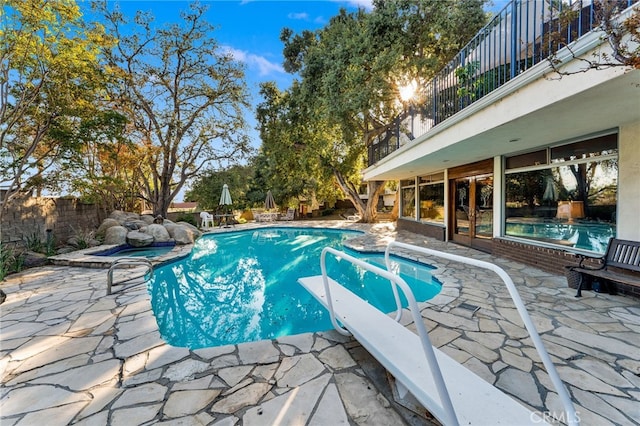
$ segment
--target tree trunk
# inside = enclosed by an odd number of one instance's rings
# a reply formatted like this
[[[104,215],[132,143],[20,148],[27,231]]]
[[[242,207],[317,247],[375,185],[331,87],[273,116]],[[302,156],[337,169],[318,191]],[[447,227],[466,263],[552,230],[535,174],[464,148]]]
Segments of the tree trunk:
[[[337,169],[333,168],[334,175],[336,178],[340,187],[349,200],[351,201],[361,217],[361,222],[366,223],[374,223],[377,219],[377,207],[378,199],[382,191],[384,190],[386,181],[368,181],[368,191],[369,197],[366,203],[361,199],[355,187],[344,178],[344,177]]]
[[[395,200],[393,208],[392,207],[391,218],[394,222],[395,221],[399,218],[400,214],[399,213],[399,207],[400,201],[399,203],[400,191],[400,187],[396,192]]]

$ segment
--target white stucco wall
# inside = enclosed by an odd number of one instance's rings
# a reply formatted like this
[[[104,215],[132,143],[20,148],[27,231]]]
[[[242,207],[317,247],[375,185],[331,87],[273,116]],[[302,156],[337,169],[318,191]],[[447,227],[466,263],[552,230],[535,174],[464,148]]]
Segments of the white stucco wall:
[[[618,211],[617,238],[626,239],[640,241],[640,120],[635,122],[620,126],[619,137],[619,173],[618,196]]]

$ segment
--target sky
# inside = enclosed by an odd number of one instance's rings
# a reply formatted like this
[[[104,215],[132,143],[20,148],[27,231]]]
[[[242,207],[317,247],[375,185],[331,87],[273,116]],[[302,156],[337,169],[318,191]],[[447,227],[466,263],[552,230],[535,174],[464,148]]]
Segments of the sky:
[[[304,30],[315,30],[324,27],[332,16],[337,15],[342,7],[352,12],[361,7],[368,11],[372,10],[372,0],[317,0],[313,1],[293,0],[200,0],[200,3],[208,6],[206,20],[216,28],[212,35],[223,48],[231,52],[235,58],[245,66],[245,78],[250,94],[252,109],[247,111],[246,118],[251,145],[257,149],[261,144],[256,126],[255,108],[261,101],[259,94],[259,83],[267,81],[274,81],[282,91],[290,87],[294,77],[284,71],[282,51],[283,45],[279,38],[281,30],[286,27],[291,29],[297,34]],[[109,0],[110,6],[118,4],[122,12],[133,17],[138,10],[151,12],[158,24],[180,22],[180,11],[188,9],[190,1],[162,0]],[[493,9],[501,9],[508,0],[493,0]],[[83,7],[89,8],[88,1],[78,3]]]
[[[253,110],[248,112],[246,117],[253,148],[259,148],[260,142],[254,115],[255,107],[261,100],[259,93],[259,83],[266,81],[274,81],[281,90],[288,89],[294,77],[284,71],[282,51],[283,45],[279,38],[281,30],[286,27],[298,33],[304,30],[316,30],[326,25],[331,17],[337,15],[340,9],[355,10],[359,7],[371,10],[373,0],[333,0],[311,1],[289,0],[245,0],[241,1],[221,0],[200,0],[201,4],[208,6],[206,20],[216,28],[212,35],[223,48],[231,52],[235,59],[245,65],[245,80],[248,86]],[[120,0],[111,2],[109,7],[118,4],[122,12],[133,17],[138,10],[151,12],[158,24],[180,22],[180,11],[188,9],[190,1],[160,0]]]

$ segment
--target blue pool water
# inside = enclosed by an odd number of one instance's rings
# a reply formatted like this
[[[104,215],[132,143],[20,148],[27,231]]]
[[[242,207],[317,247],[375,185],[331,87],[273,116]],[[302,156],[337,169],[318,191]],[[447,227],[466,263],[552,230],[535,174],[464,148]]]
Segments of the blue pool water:
[[[343,241],[357,234],[353,231],[301,228],[264,228],[260,230],[246,230],[214,235],[206,235],[197,240],[189,257],[156,268],[154,279],[148,283],[152,306],[162,336],[170,345],[193,348],[209,347],[274,338],[287,335],[327,330],[332,328],[327,312],[296,280],[301,277],[320,274],[320,253],[326,245],[344,251]],[[329,275],[386,312],[395,311],[395,305],[389,283],[370,273],[357,269],[347,262],[341,262],[328,255],[327,264]],[[430,266],[394,257],[394,267],[412,288],[418,301],[425,301],[436,295],[441,289],[440,283],[432,277]],[[348,251],[353,255],[383,266],[385,261],[383,254],[362,254]]]
[[[106,250],[98,251],[100,252],[91,253],[92,255],[114,257],[142,257],[151,258],[163,255],[169,253],[174,247],[176,243],[155,243],[154,245],[146,247],[133,247],[129,245],[119,246]]]

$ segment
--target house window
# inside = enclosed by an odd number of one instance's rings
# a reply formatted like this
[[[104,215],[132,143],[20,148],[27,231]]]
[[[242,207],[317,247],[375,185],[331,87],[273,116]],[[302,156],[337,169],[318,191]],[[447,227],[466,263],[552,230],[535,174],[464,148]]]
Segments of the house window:
[[[419,219],[424,222],[444,223],[444,172],[440,173],[419,177]]]
[[[406,218],[415,219],[415,201],[416,191],[415,180],[401,180],[401,216]]]
[[[517,163],[507,158],[507,170],[505,176],[505,235],[535,240],[562,246],[603,253],[606,249],[609,238],[616,235],[616,215],[618,164],[617,135],[613,134],[547,149],[545,164],[509,169],[509,165]],[[543,157],[536,153],[538,159]]]

